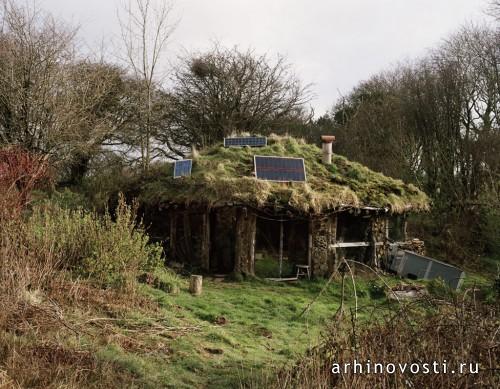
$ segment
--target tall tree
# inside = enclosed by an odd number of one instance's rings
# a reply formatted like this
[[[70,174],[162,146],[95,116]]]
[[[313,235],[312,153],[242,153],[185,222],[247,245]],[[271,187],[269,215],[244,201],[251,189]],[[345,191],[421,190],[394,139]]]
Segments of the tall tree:
[[[265,55],[256,55],[251,51],[241,51],[236,48],[226,49],[217,45],[210,51],[203,54],[190,54],[183,58],[172,76],[173,89],[169,97],[169,127],[162,132],[162,139],[170,144],[172,148],[179,153],[192,144],[203,147],[218,141],[235,131],[267,133],[280,128],[294,118],[298,118],[304,115],[304,107],[311,97],[309,86],[303,86],[297,77],[292,73],[289,65],[283,57],[278,57],[273,61]]]
[[[123,11],[119,17],[123,42],[125,47],[126,59],[135,77],[141,81],[140,86],[141,93],[140,110],[142,125],[140,131],[139,140],[142,169],[147,171],[152,157],[151,153],[154,134],[153,115],[155,95],[161,84],[162,79],[159,68],[162,57],[165,52],[167,42],[175,29],[176,25],[171,19],[172,11],[172,5],[169,1],[157,0],[131,0],[124,4]]]
[[[496,31],[487,27],[467,26],[449,38],[425,58],[412,64],[401,65],[395,70],[378,75],[359,85],[342,101],[336,105],[331,115],[335,121],[339,138],[338,147],[344,153],[390,175],[413,180],[420,184],[437,199],[465,207],[474,202],[486,181],[499,172],[499,152],[500,46]]]
[[[73,59],[73,38],[76,31],[66,27],[38,9],[19,6],[11,1],[5,0],[1,11],[0,52],[0,142],[6,144],[20,144],[30,150],[54,154],[64,152],[60,139],[66,130],[74,124],[75,119],[65,84],[67,78],[66,67]]]
[[[58,178],[75,183],[79,181],[87,171],[89,161],[103,151],[103,147],[110,142],[124,144],[132,142],[123,130],[135,112],[135,86],[127,87],[131,83],[119,67],[78,57],[73,42],[76,32],[37,8],[17,5],[11,1],[5,0],[0,16],[2,28],[0,32],[0,145],[18,145],[27,150],[48,155],[60,174]]]

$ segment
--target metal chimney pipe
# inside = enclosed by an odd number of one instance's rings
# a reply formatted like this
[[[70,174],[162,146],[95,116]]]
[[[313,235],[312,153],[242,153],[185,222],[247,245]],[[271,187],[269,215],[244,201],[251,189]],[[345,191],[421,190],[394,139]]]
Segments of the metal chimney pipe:
[[[328,135],[325,135],[321,136],[323,154],[322,155],[322,160],[323,164],[327,165],[331,165],[332,161],[332,146],[334,139],[335,141],[335,136]]]

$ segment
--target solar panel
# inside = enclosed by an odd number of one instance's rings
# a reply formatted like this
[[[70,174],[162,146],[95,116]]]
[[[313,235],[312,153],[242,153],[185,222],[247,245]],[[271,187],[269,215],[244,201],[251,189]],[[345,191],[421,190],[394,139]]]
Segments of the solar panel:
[[[224,147],[241,147],[245,146],[256,147],[262,147],[267,145],[267,137],[232,137],[230,138],[224,138]]]
[[[174,178],[178,178],[184,176],[190,176],[191,174],[192,164],[192,160],[190,159],[186,159],[184,160],[175,161],[174,164]]]
[[[306,172],[303,158],[278,157],[272,156],[261,156],[255,155],[254,158],[255,173],[257,179],[273,181],[287,182],[291,181],[306,182]]]

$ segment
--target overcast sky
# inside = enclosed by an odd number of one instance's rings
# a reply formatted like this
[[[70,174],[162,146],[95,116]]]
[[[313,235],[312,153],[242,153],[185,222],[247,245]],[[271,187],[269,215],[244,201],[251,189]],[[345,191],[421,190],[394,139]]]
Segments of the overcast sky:
[[[251,48],[259,53],[284,54],[293,65],[296,74],[306,83],[312,83],[315,97],[312,103],[317,115],[323,113],[332,106],[340,94],[345,94],[360,81],[403,60],[424,55],[428,49],[436,46],[441,40],[467,22],[478,22],[485,18],[483,13],[487,0],[214,0],[176,0],[174,14],[179,23],[165,55],[173,61],[183,50],[196,51],[207,49],[215,39],[228,47],[236,45],[244,49]],[[80,25],[80,39],[86,42],[88,47],[98,47],[102,42],[110,48],[120,31],[116,13],[120,0],[38,0],[40,7],[65,20],[69,23]]]

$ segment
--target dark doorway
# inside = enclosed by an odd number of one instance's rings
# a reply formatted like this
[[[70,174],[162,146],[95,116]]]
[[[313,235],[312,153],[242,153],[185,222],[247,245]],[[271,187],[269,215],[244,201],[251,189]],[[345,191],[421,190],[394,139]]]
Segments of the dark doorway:
[[[296,275],[296,265],[300,264],[307,265],[308,259],[308,221],[294,220],[288,220],[280,221],[261,217],[257,217],[256,226],[255,267],[255,272],[257,276],[274,278],[280,276],[280,260],[279,262],[281,228],[283,227],[283,258],[281,270],[281,277],[292,277]]]
[[[175,229],[173,237],[175,248],[171,254],[175,258],[171,258],[183,263],[188,270],[196,269],[201,266],[200,247],[201,241],[200,241],[202,221],[201,214],[184,211],[184,212],[172,212],[168,220],[174,219],[172,225]]]
[[[234,210],[224,210],[222,211],[213,212],[210,217],[211,229],[210,265],[210,271],[217,274],[227,274],[234,271],[235,261],[235,233],[236,227]]]

